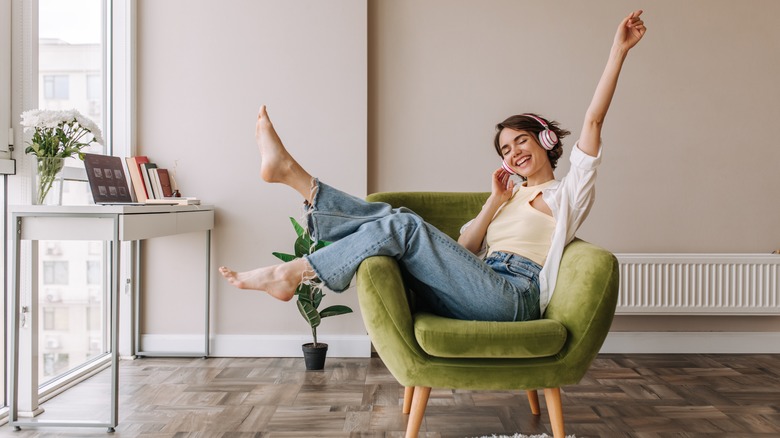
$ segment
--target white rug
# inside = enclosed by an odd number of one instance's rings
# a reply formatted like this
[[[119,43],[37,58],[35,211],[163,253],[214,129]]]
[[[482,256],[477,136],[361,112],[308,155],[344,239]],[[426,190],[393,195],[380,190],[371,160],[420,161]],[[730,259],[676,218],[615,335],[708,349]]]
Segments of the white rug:
[[[507,435],[495,435],[480,437],[483,438],[553,438],[547,434],[535,435],[524,435],[519,433],[511,436]],[[569,435],[565,438],[576,438],[575,435]]]

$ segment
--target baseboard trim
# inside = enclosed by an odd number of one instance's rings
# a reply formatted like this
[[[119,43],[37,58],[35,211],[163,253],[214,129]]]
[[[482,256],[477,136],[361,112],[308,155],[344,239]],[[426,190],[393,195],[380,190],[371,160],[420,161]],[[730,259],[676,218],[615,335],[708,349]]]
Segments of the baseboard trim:
[[[780,354],[780,332],[610,332],[599,353],[611,354],[680,354],[689,353],[712,354]]]
[[[297,335],[215,335],[211,337],[210,352],[210,357],[303,357],[301,345],[312,341],[311,336]],[[155,334],[143,334],[140,341],[141,349],[149,355],[153,356],[154,352],[181,353],[196,351],[203,351],[204,340],[202,335],[189,335],[173,334],[169,335]],[[350,358],[371,357],[371,343],[368,335],[320,335],[317,341],[329,344],[328,356]]]
[[[780,354],[780,332],[610,332],[599,353],[608,354],[683,354],[687,353],[712,354]],[[310,337],[302,335],[216,335],[211,338],[210,357],[302,357],[301,345],[311,341]],[[141,336],[141,349],[151,355],[155,352],[180,353],[203,350],[203,337],[199,335],[175,335],[145,334]],[[371,342],[367,335],[334,335],[321,336],[319,340],[329,344],[329,357],[361,358],[371,356]]]

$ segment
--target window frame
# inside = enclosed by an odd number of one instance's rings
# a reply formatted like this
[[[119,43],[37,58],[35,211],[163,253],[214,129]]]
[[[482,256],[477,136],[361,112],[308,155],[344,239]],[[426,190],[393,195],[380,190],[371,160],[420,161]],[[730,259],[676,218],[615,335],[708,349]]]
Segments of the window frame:
[[[3,228],[4,232],[2,262],[7,265],[9,250],[7,234],[8,204],[29,204],[32,196],[28,181],[31,173],[31,159],[24,154],[24,136],[18,115],[25,110],[38,107],[37,44],[32,44],[32,34],[37,41],[37,0],[0,0],[0,102],[0,174],[5,173],[8,163],[12,163],[16,178],[4,180],[0,202],[3,206]],[[101,0],[103,10],[103,73],[106,78],[104,84],[103,113],[104,136],[107,141],[105,153],[126,157],[134,152],[132,145],[135,139],[135,64],[136,0]],[[110,354],[105,354],[103,358],[89,360],[79,372],[71,372],[56,381],[51,381],[38,388],[38,402],[42,403],[71,386],[110,366]],[[108,351],[110,344],[110,287],[106,287],[104,301],[104,351]],[[135,249],[123,243],[121,272],[124,276],[132,276],[131,262]],[[0,408],[0,420],[6,416],[8,402],[5,385],[8,379],[5,355],[9,348],[3,348],[3,399]],[[132,352],[133,339],[127,340],[134,332],[132,326],[127,330],[123,324],[121,332],[126,334],[116,347],[121,353]],[[86,174],[83,168],[65,167],[63,177],[68,180],[86,181]],[[132,298],[123,298],[121,321],[133,321]],[[9,274],[5,273],[3,318],[7,319]],[[110,252],[106,251],[106,266],[100,276],[108,278],[111,271]],[[28,275],[33,269],[30,262],[22,262],[22,276]],[[8,346],[7,320],[3,327],[3,342]],[[16,148],[6,152],[6,135]],[[116,123],[123,125],[115,132],[114,127]],[[29,246],[22,249],[29,252]]]

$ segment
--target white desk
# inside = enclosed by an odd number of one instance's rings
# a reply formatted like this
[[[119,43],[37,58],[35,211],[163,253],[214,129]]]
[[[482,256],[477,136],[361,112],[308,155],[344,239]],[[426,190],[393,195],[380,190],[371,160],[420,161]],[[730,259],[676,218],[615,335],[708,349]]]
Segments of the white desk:
[[[10,400],[9,423],[17,431],[23,426],[38,427],[42,426],[105,427],[112,433],[118,422],[118,398],[119,356],[118,348],[119,330],[120,242],[133,241],[193,232],[206,232],[207,243],[206,258],[206,279],[205,344],[204,351],[192,354],[207,357],[209,353],[210,243],[214,219],[214,207],[205,205],[173,206],[158,205],[142,206],[99,206],[95,205],[75,206],[36,206],[10,206],[14,230],[14,269],[12,282],[11,313],[11,333],[12,345],[10,369]],[[112,376],[111,417],[109,422],[47,421],[32,420],[20,421],[18,417],[18,390],[20,287],[21,240],[101,240],[111,242],[110,347]],[[136,300],[138,300],[138,281],[135,281]],[[135,352],[140,355],[152,355],[157,353]]]

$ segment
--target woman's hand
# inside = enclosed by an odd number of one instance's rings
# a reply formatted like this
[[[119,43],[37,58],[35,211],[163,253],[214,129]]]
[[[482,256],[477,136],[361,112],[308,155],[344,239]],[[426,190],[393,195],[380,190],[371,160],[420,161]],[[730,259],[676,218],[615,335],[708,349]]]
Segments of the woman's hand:
[[[590,105],[586,113],[578,146],[581,151],[591,156],[597,156],[601,147],[601,132],[604,121],[615,91],[619,75],[628,52],[641,40],[647,30],[640,16],[643,11],[639,10],[632,13],[621,21],[614,38],[612,49],[604,71],[596,89]]]
[[[492,174],[492,190],[491,194],[476,218],[470,222],[458,239],[458,243],[476,255],[481,251],[488,227],[494,216],[501,206],[510,199],[513,193],[514,185],[514,181],[512,181],[508,172],[501,167]]]
[[[646,31],[644,23],[640,17],[643,12],[641,9],[633,12],[621,22],[617,30],[614,40],[614,46],[626,52],[635,46],[642,38]]]
[[[494,172],[492,176],[492,187],[491,196],[493,197],[502,204],[510,199],[513,193],[514,186],[515,186],[510,174],[502,167]]]

